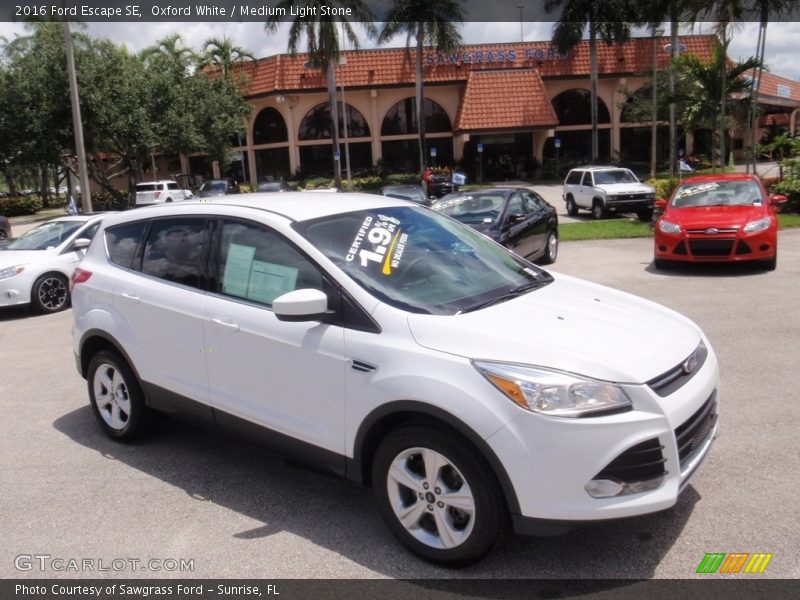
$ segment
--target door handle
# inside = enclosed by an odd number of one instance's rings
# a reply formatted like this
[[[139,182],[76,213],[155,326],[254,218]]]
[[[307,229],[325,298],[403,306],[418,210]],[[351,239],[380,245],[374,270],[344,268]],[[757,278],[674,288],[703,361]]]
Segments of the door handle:
[[[122,297],[137,303],[141,302],[140,298],[133,293],[131,292],[123,292],[120,294]]]
[[[212,322],[222,327],[235,331],[239,331],[239,325],[235,323],[216,318],[211,318]]]

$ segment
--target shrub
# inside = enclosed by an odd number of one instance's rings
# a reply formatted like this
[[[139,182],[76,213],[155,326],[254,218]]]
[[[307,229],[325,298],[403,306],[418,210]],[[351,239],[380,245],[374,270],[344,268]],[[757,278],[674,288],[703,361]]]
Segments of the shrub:
[[[352,182],[354,190],[360,191],[367,190],[374,190],[378,189],[382,186],[383,182],[381,178],[377,176],[366,176],[364,177],[359,177],[353,178]]]
[[[10,217],[10,216],[31,215],[36,214],[43,206],[42,200],[37,196],[14,196],[6,198],[0,198],[0,214]]]
[[[421,178],[419,174],[415,173],[398,173],[396,174],[391,174],[386,177],[386,183],[389,185],[414,184],[421,184]]]
[[[676,178],[668,178],[666,179],[649,179],[646,183],[655,189],[655,197],[657,198],[669,199],[673,191],[679,185],[680,180]]]
[[[93,212],[119,211],[129,209],[128,199],[124,192],[119,192],[123,196],[119,198],[108,192],[101,192],[97,193],[93,193],[91,199]],[[80,198],[76,199],[76,203],[80,204]]]

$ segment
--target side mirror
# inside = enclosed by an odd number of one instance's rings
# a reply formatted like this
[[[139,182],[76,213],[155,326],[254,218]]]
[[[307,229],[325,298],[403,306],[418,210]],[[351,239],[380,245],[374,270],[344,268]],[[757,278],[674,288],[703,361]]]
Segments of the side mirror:
[[[272,304],[273,311],[279,321],[294,322],[321,321],[327,310],[328,298],[324,292],[316,289],[298,289],[284,294],[275,299]]]
[[[659,198],[654,201],[654,207],[662,210],[666,208],[667,204],[667,200],[666,200],[662,198]]]
[[[507,219],[509,223],[518,223],[523,221],[526,219],[526,215],[522,213],[513,213],[515,214],[510,214]]]
[[[72,244],[72,250],[82,250],[88,248],[91,242],[91,240],[87,238],[77,238]]]
[[[769,197],[769,205],[779,205],[787,202],[787,196],[780,194],[774,194]]]

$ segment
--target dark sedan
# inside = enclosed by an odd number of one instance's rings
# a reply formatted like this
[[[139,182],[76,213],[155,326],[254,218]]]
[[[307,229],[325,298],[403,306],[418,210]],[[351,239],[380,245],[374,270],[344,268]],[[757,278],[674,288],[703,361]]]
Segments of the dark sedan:
[[[0,214],[0,242],[4,242],[11,238],[11,226],[10,222],[8,218]]]
[[[381,195],[388,197],[412,201],[425,206],[428,206],[432,203],[421,186],[408,184],[409,185],[393,185],[381,187]]]
[[[241,193],[237,182],[230,178],[225,179],[209,180],[203,183],[199,190],[197,195],[202,198],[207,197],[221,196],[231,194],[236,194]]]
[[[556,260],[558,249],[558,221],[556,209],[535,192],[524,188],[496,188],[449,194],[433,204],[432,209],[455,219],[473,228],[505,246],[524,258],[546,264],[551,264]]]

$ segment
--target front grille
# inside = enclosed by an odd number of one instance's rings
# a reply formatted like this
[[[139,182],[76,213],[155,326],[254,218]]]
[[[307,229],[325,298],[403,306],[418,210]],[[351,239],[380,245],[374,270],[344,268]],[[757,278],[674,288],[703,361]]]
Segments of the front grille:
[[[648,381],[647,385],[660,396],[663,397],[670,395],[690,380],[700,369],[704,363],[708,355],[708,351],[704,343],[701,342],[692,354],[679,364],[667,371]]]
[[[697,229],[687,229],[687,234],[702,235],[731,234],[735,234],[738,230],[738,227],[726,228],[721,228],[707,227],[709,228]]]
[[[702,446],[713,429],[718,417],[716,410],[716,389],[700,409],[675,430],[681,469],[684,469],[694,456],[698,448]]]
[[[623,483],[633,483],[657,478],[665,474],[664,464],[666,460],[662,454],[663,447],[657,438],[653,438],[630,448],[618,456],[595,476],[593,480],[607,479]]]
[[[734,243],[734,239],[689,239],[689,247],[693,256],[729,256],[732,251]]]

